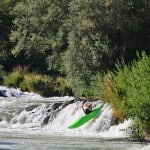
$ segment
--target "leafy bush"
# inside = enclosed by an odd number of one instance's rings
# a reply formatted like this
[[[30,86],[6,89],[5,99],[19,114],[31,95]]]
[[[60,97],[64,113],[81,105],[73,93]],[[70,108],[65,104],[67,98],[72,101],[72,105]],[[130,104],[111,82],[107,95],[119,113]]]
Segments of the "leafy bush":
[[[19,88],[23,91],[26,92],[24,91],[29,91],[26,83],[23,81],[24,82],[20,82]]]
[[[60,96],[68,95],[72,95],[72,91],[68,84],[66,79],[62,77],[58,77],[56,80],[56,88]]]
[[[119,105],[118,107],[118,98],[120,102],[120,100],[117,95],[117,86],[115,81],[114,78],[115,77],[113,73],[112,72],[108,72],[108,73],[104,75],[100,74],[99,73],[92,77],[92,80],[90,89],[92,94],[91,96],[95,98],[96,99],[100,99],[111,104],[113,109],[114,117],[115,118],[117,122],[123,122],[125,117],[122,110],[121,109]]]
[[[3,70],[3,68],[0,64],[0,84],[3,84],[4,76],[5,74]]]
[[[24,76],[25,72],[26,74],[27,68],[25,67],[21,67],[20,65],[14,68],[12,73],[8,74],[5,78],[5,83],[4,84],[8,86],[16,87],[20,87],[20,83],[23,82]]]
[[[142,58],[138,61],[133,62],[132,66],[128,66],[123,63],[122,64],[117,66],[118,67],[118,71],[114,73],[111,72],[109,75],[105,76],[104,80],[103,81],[103,88],[102,86],[103,91],[103,95],[108,102],[110,102],[116,112],[116,116],[122,118],[120,117],[127,118],[132,118],[135,120],[135,124],[133,126],[134,134],[138,137],[144,138],[146,134],[146,133],[150,132],[150,121],[149,123],[150,117],[150,98],[149,94],[150,88],[150,75],[149,77],[150,71],[150,58],[148,55],[147,57],[145,53],[142,53]]]
[[[26,87],[27,87],[28,91],[38,93],[43,96],[53,96],[55,93],[54,83],[53,83],[51,78],[49,76],[36,74],[35,73],[29,74],[29,73],[25,75],[24,78],[24,83],[27,84],[23,86]]]
[[[15,87],[19,87],[21,82],[23,81],[23,74],[18,71],[14,72],[13,72],[8,75],[5,79],[5,85]]]
[[[8,74],[5,79],[5,85],[14,87],[18,87],[23,91],[25,91],[34,92],[46,97],[53,96],[57,96],[72,95],[72,91],[67,82],[65,78],[61,77],[56,78],[55,80],[51,78],[51,77],[47,75],[43,75],[36,73],[28,73],[26,67],[24,67],[18,66],[14,68],[12,73]]]

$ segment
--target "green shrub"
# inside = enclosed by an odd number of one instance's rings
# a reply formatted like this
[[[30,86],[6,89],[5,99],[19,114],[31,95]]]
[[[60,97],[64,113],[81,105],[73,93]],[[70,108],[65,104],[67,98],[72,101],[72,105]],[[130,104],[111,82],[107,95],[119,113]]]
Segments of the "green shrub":
[[[23,92],[28,91],[29,91],[28,88],[27,84],[23,81],[23,82],[20,83],[19,88],[22,90],[20,91],[25,91]]]
[[[8,75],[5,79],[5,85],[15,87],[19,87],[21,82],[23,81],[23,74],[17,71],[15,72],[13,72],[9,74]]]
[[[130,109],[128,111],[128,109],[124,104],[125,112],[129,118],[130,117],[131,117],[137,120],[138,120],[139,126],[137,127],[141,130],[138,131],[140,137],[144,138],[146,133],[149,132],[150,132],[150,97],[150,57],[143,53],[142,55],[142,59],[136,63],[132,66],[130,74],[128,74],[128,80],[127,78],[128,87],[127,96],[128,100],[128,104]]]
[[[5,77],[4,83],[6,86],[19,87],[21,86],[19,85],[23,82],[24,78],[24,74],[26,73],[27,69],[26,67],[21,67],[20,65],[14,68],[13,69],[12,73],[10,73],[6,76]]]
[[[128,66],[123,63],[121,64],[123,65],[118,65],[118,71],[109,75],[106,76],[103,83],[103,94],[105,98],[109,102],[110,102],[116,112],[119,110],[121,112],[117,115],[121,115],[126,118],[131,118],[135,120],[135,124],[133,126],[136,137],[144,138],[146,134],[150,132],[150,121],[149,123],[150,117],[150,75],[149,77],[150,71],[150,57],[144,53],[143,52],[142,57],[138,62],[134,61],[132,65]]]
[[[4,77],[5,75],[5,71],[4,73],[3,68],[0,64],[0,84],[3,84]]]
[[[9,73],[5,78],[5,85],[13,87],[18,87],[23,91],[25,91],[34,92],[46,97],[52,96],[56,96],[73,95],[72,90],[69,86],[67,81],[65,78],[61,77],[56,78],[55,80],[50,77],[51,76],[46,75],[42,75],[34,72],[35,73],[28,73],[26,67],[24,67],[18,66],[14,68],[12,73]],[[0,76],[2,71],[2,70],[0,67]],[[1,75],[0,78],[1,80]]]
[[[72,91],[68,84],[66,79],[62,77],[57,77],[56,82],[56,90],[57,90],[59,95],[61,96],[68,95],[72,95]]]
[[[55,95],[55,88],[54,84],[52,80],[49,76],[36,74],[35,73],[29,74],[29,73],[24,76],[24,81],[26,88],[27,86],[28,91],[38,93],[43,96],[47,96],[46,97]]]
[[[113,112],[114,118],[115,118],[117,122],[123,122],[125,117],[125,116],[118,103],[119,100],[120,102],[120,98],[118,96],[117,87],[114,74],[111,72],[109,72],[105,75],[98,74],[94,76],[93,76],[91,84],[91,93],[92,93],[94,98],[96,99],[100,99],[104,101],[105,102],[109,102],[107,103],[111,104],[112,108],[113,108]]]

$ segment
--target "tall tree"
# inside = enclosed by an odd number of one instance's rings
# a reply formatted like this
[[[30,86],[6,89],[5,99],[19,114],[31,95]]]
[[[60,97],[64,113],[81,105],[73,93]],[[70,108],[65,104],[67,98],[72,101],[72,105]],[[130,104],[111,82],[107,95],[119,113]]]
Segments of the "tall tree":
[[[107,31],[105,32],[109,37],[110,40],[112,44],[112,49],[115,49],[116,56],[117,58],[120,56],[124,57],[126,61],[131,61],[137,55],[135,54],[137,50],[141,51],[144,50],[149,53],[150,53],[150,48],[149,44],[150,40],[150,28],[149,30],[150,22],[150,0],[112,0],[114,1],[110,1],[109,5],[107,7],[108,11],[107,18]]]
[[[36,69],[40,71],[47,71],[48,65],[46,60],[54,54],[55,54],[55,49],[59,49],[58,43],[62,43],[57,40],[57,34],[59,30],[59,27],[62,23],[63,18],[64,20],[65,14],[65,6],[67,5],[67,1],[41,0],[26,0],[17,4],[13,11],[16,15],[16,17],[14,21],[14,28],[12,32],[11,39],[15,44],[15,46],[12,52],[15,56],[23,58],[21,59],[23,60],[19,63],[24,63],[22,64],[27,65],[32,69]],[[49,66],[53,66],[53,61],[49,61]]]
[[[104,1],[98,0],[93,1],[91,0],[72,0],[69,6],[70,13],[67,21],[69,29],[68,36],[68,49],[65,54],[64,59],[65,64],[66,68],[66,73],[71,82],[72,88],[73,86],[74,91],[80,95],[83,91],[89,84],[91,75],[96,74],[96,72],[100,71],[104,71],[108,65],[109,61],[109,57],[111,57],[111,52],[108,46],[108,41],[107,36],[103,35],[103,31],[105,19],[103,15],[106,13],[105,5]],[[81,87],[80,89],[78,88]]]
[[[11,49],[12,45],[9,39],[9,36],[11,32],[12,21],[14,17],[12,13],[11,12],[13,8],[16,3],[16,1],[14,0],[1,0],[0,3],[0,65],[4,66],[5,71],[6,70],[10,70],[12,66],[13,62],[13,57],[11,53]]]

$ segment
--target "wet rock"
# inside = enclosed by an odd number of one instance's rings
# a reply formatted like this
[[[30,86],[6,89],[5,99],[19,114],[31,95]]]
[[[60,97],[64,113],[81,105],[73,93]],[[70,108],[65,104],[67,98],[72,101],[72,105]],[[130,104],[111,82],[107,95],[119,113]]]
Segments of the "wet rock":
[[[25,108],[26,111],[31,111],[39,105],[32,105]]]
[[[51,106],[51,110],[55,110],[59,108],[60,105],[62,105],[62,103],[55,103]]]
[[[0,96],[3,97],[8,97],[6,95],[6,91],[4,90],[0,90]]]
[[[50,114],[49,116],[46,116],[43,120],[42,126],[43,125],[44,125],[48,124],[50,118]]]

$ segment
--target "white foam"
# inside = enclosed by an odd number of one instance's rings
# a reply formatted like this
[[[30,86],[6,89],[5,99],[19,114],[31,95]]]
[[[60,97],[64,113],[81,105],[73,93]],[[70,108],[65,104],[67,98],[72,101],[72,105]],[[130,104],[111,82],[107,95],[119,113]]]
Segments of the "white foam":
[[[0,128],[8,128],[9,127],[9,123],[6,121],[4,120],[0,122]]]
[[[150,145],[145,145],[147,146],[144,146],[140,149],[143,150],[150,150]]]
[[[0,86],[0,90],[2,94],[3,92],[3,95],[12,99],[21,98],[19,99],[23,98],[27,98],[26,99],[28,98],[33,99],[37,98],[35,99],[41,99],[42,97],[38,94],[30,92],[23,92],[18,88],[11,88],[3,86]]]
[[[101,136],[106,137],[112,137],[110,138],[116,137],[114,138],[121,137],[129,137],[129,136],[131,133],[131,131],[129,127],[131,126],[132,122],[132,120],[128,119],[130,120],[125,120],[124,122],[119,124],[120,125],[116,125],[110,126],[108,130],[100,133]]]
[[[66,97],[56,97],[44,98],[39,95],[34,93],[22,92],[18,89],[14,89],[5,87],[0,85],[0,90],[4,90],[8,97],[0,99],[1,103],[0,104],[0,109],[1,107],[0,114],[6,111],[5,116],[8,113],[10,119],[6,120],[3,118],[0,122],[0,129],[11,130],[20,130],[25,129],[25,130],[37,132],[54,133],[83,136],[90,136],[113,137],[127,137],[130,133],[128,129],[132,122],[131,120],[127,120],[123,123],[118,125],[112,125],[112,111],[111,107],[107,104],[105,104],[100,115],[97,118],[90,121],[84,125],[76,129],[71,130],[67,127],[79,118],[85,115],[82,109],[82,102],[79,101],[75,103],[70,104],[63,108],[59,107],[60,111],[52,112],[52,114],[48,111],[51,107],[51,104],[54,103],[70,101],[74,99],[74,97],[64,96]],[[49,120],[48,124],[43,125],[43,119],[51,115],[55,119],[50,121]],[[100,105],[101,101],[96,101],[98,102],[94,102],[94,106]],[[33,109],[25,109],[33,105],[35,105]],[[14,95],[17,97],[12,97],[9,95]]]

